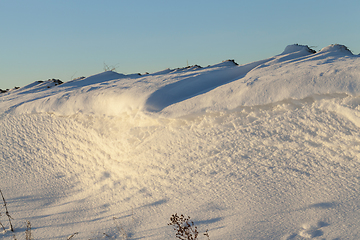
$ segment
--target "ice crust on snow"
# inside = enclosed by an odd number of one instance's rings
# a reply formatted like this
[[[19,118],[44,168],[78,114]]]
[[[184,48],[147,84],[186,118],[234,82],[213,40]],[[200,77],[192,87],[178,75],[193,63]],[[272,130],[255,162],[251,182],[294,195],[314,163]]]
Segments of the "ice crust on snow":
[[[135,74],[127,75],[109,71],[57,85],[52,81],[38,82],[0,94],[0,163],[1,189],[5,196],[10,213],[13,218],[17,237],[21,236],[25,220],[32,222],[32,236],[37,239],[65,239],[76,232],[77,239],[124,238],[124,232],[130,239],[176,239],[173,229],[166,224],[173,213],[190,215],[202,234],[207,228],[211,239],[360,239],[359,177],[360,173],[360,58],[342,45],[331,45],[315,53],[309,47],[295,44],[287,46],[281,54],[241,66],[230,60],[206,67],[193,66],[143,75]],[[2,239],[15,239],[10,231],[0,233]]]

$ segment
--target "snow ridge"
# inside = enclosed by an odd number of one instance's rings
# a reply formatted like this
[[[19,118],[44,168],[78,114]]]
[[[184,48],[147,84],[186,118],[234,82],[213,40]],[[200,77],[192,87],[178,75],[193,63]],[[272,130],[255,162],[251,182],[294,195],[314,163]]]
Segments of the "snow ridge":
[[[318,239],[360,239],[360,193],[360,58],[341,45],[332,45],[316,53],[306,46],[290,45],[281,54],[262,60],[242,65],[229,61],[206,67],[195,66],[142,75],[126,75],[109,71],[57,85],[53,82],[38,82],[0,94],[0,163],[1,189],[5,196],[15,226],[17,239],[24,234],[23,222],[31,221],[33,237],[40,240],[65,239],[77,232],[77,239],[123,238],[156,240],[175,239],[175,232],[166,224],[173,213],[190,215],[201,235],[207,229],[211,239],[279,239],[283,240]],[[6,230],[0,233],[0,238],[10,240],[15,238],[1,218]]]
[[[104,72],[88,77],[67,82],[58,86],[56,90],[42,88],[34,89],[29,87],[26,96],[19,97],[20,91],[25,92],[21,88],[9,95],[3,95],[3,102],[11,101],[15,112],[50,112],[65,115],[70,115],[78,113],[118,115],[127,112],[142,111],[177,116],[184,113],[208,110],[214,110],[219,111],[244,106],[267,104],[291,98],[302,99],[313,94],[344,93],[355,95],[360,94],[359,75],[359,58],[351,53],[345,46],[337,44],[326,47],[317,53],[307,46],[295,44],[287,46],[281,54],[270,58],[239,66],[233,61],[225,61],[219,64],[203,68],[197,65],[181,69],[167,70],[151,74],[141,75],[137,74],[127,75],[121,74],[111,71]],[[39,89],[44,89],[42,94]]]

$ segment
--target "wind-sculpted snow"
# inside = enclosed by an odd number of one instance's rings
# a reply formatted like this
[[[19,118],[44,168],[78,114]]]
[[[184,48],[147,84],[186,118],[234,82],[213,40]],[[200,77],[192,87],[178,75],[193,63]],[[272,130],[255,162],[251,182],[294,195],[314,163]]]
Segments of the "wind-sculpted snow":
[[[360,68],[359,58],[340,45],[330,46],[315,54],[307,46],[289,46],[281,55],[239,66],[230,61],[203,68],[197,66],[163,71],[145,75],[122,75],[110,71],[59,85],[35,83],[0,95],[0,163],[1,189],[5,196],[15,227],[17,240],[23,235],[23,223],[30,219],[33,239],[65,239],[75,232],[78,239],[125,238],[124,233],[130,239],[175,239],[175,232],[167,224],[171,215],[175,213],[189,215],[202,234],[207,228],[211,239],[279,239],[283,240],[318,239],[360,239],[360,181]],[[14,239],[13,233],[0,231],[0,239]],[[7,226],[2,214],[0,222]]]
[[[329,51],[321,52],[315,54],[304,51],[305,56],[298,57],[299,52],[284,54],[275,57],[261,65],[258,66],[244,76],[233,81],[225,85],[220,86],[206,94],[200,95],[186,101],[171,106],[163,111],[163,114],[171,116],[179,116],[191,112],[197,112],[202,110],[211,111],[220,111],[228,109],[234,109],[240,106],[253,106],[273,103],[287,99],[302,99],[315,94],[345,93],[356,96],[360,94],[360,60],[359,56],[350,55],[345,49],[344,54],[340,54],[335,47],[335,51]],[[296,58],[291,58],[292,53],[296,55]]]
[[[238,78],[246,75],[249,71],[269,60],[265,60],[240,66],[223,66],[219,65],[211,67],[211,69],[200,72],[201,71],[196,71],[191,74],[187,75],[180,80],[162,87],[151,94],[147,99],[145,106],[146,111],[154,111],[158,112],[171,105],[210,91],[215,88],[230,82]]]
[[[292,45],[286,48],[282,54],[263,60],[239,66],[230,61],[204,68],[196,67],[163,71],[158,73],[143,75],[125,75],[112,72],[105,72],[82,79],[72,81],[50,88],[45,88],[41,91],[28,89],[25,96],[21,88],[13,92],[2,94],[2,103],[0,107],[1,111],[32,112],[50,112],[62,115],[71,115],[79,112],[93,114],[117,115],[128,112],[147,111],[176,117],[190,112],[209,111],[221,111],[229,109],[234,109],[240,106],[252,106],[272,103],[292,98],[301,99],[314,94],[345,93],[355,95],[360,94],[360,57],[353,54],[343,45],[331,45],[316,53],[306,46]]]

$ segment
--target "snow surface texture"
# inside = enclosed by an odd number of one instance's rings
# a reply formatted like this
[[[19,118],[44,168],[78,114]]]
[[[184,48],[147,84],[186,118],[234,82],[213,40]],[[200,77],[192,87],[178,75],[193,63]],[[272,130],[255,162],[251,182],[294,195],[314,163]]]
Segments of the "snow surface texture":
[[[64,239],[78,231],[74,239],[124,238],[125,233],[129,239],[175,239],[175,232],[168,224],[173,213],[190,215],[201,233],[208,229],[212,239],[360,239],[360,57],[353,54],[342,45],[331,45],[314,54],[307,46],[290,45],[279,55],[263,60],[239,66],[230,61],[203,68],[197,66],[143,75],[125,75],[113,72],[106,72],[54,86],[52,82],[38,82],[0,94],[0,108],[1,188],[6,198],[9,211],[13,218],[17,239],[21,239],[26,219],[32,223],[32,236],[36,239]],[[8,228],[4,208],[0,208],[2,214],[0,221]],[[14,239],[8,230],[0,235],[5,239]]]

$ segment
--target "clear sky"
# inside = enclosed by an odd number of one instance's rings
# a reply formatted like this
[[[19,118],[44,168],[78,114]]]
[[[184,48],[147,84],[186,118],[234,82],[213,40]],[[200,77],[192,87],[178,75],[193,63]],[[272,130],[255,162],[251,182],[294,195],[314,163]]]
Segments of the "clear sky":
[[[102,72],[105,64],[116,67],[116,71],[122,73],[135,73],[154,72],[169,68],[174,68],[197,64],[204,66],[215,64],[227,59],[233,59],[240,64],[267,58],[281,53],[287,45],[296,43],[312,46],[316,51],[333,43],[345,44],[355,55],[360,53],[360,33],[359,29],[360,17],[360,0],[308,0],[302,1],[280,0],[233,0],[184,0],[180,1],[168,0],[46,0],[0,0],[0,88],[4,89],[27,85],[35,81],[55,78],[65,81]]]

